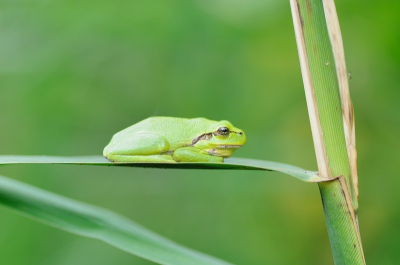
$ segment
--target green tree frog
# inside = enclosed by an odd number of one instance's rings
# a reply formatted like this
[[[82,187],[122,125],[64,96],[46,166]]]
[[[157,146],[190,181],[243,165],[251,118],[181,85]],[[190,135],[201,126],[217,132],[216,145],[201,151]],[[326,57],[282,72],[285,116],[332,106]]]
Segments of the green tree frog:
[[[113,162],[164,162],[168,163],[183,162],[223,162],[225,158],[229,157],[239,148],[244,145],[246,141],[246,137],[243,131],[233,126],[230,122],[225,120],[219,121],[215,121],[202,118],[187,119],[183,118],[165,117],[150,117],[131,126],[115,134],[112,138],[110,143],[104,149],[103,154],[107,159]]]

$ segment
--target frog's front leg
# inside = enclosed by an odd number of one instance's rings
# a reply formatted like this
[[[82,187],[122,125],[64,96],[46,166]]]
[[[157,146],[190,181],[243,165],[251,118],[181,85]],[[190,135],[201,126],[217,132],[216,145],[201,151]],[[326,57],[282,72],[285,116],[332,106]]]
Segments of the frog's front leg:
[[[173,154],[173,157],[176,161],[181,162],[222,162],[224,161],[223,157],[213,156],[209,154],[205,151],[201,149],[194,147],[183,147],[175,150]]]

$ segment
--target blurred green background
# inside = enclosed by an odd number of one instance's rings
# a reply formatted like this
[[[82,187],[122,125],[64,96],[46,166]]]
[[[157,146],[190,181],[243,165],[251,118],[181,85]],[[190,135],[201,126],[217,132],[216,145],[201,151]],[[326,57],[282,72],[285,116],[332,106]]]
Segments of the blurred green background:
[[[205,117],[216,120],[227,119],[246,132],[248,143],[235,156],[284,162],[313,170],[317,169],[288,1],[250,0],[88,1],[6,0],[0,2],[0,154],[37,155],[99,155],[114,133],[149,116]],[[76,199],[113,210],[179,243],[237,264],[333,264],[319,193],[317,185],[304,183],[283,174],[263,172],[192,170],[175,170],[39,165],[1,167],[0,174]],[[367,262],[373,264],[398,264],[400,257],[400,207],[398,166],[400,154],[400,48],[400,2],[390,0],[367,2],[336,0],[343,35],[348,69],[351,74],[350,87],[355,109],[360,185],[360,203],[359,222]],[[154,264],[95,240],[81,237],[41,224],[0,206],[0,263],[8,265]]]

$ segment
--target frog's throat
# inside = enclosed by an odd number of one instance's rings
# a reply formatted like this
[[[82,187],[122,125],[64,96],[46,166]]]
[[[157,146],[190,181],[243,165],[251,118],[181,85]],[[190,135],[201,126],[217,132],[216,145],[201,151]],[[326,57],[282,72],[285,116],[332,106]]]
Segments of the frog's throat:
[[[227,158],[231,156],[237,149],[241,147],[241,145],[218,145],[217,147],[210,149],[204,150],[211,155],[216,156]]]

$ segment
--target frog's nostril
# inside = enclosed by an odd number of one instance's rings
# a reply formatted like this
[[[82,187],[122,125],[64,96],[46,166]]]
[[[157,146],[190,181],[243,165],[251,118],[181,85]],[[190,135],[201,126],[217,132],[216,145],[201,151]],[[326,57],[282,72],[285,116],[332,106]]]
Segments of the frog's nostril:
[[[243,135],[243,133],[242,132],[238,132],[239,135]]]

